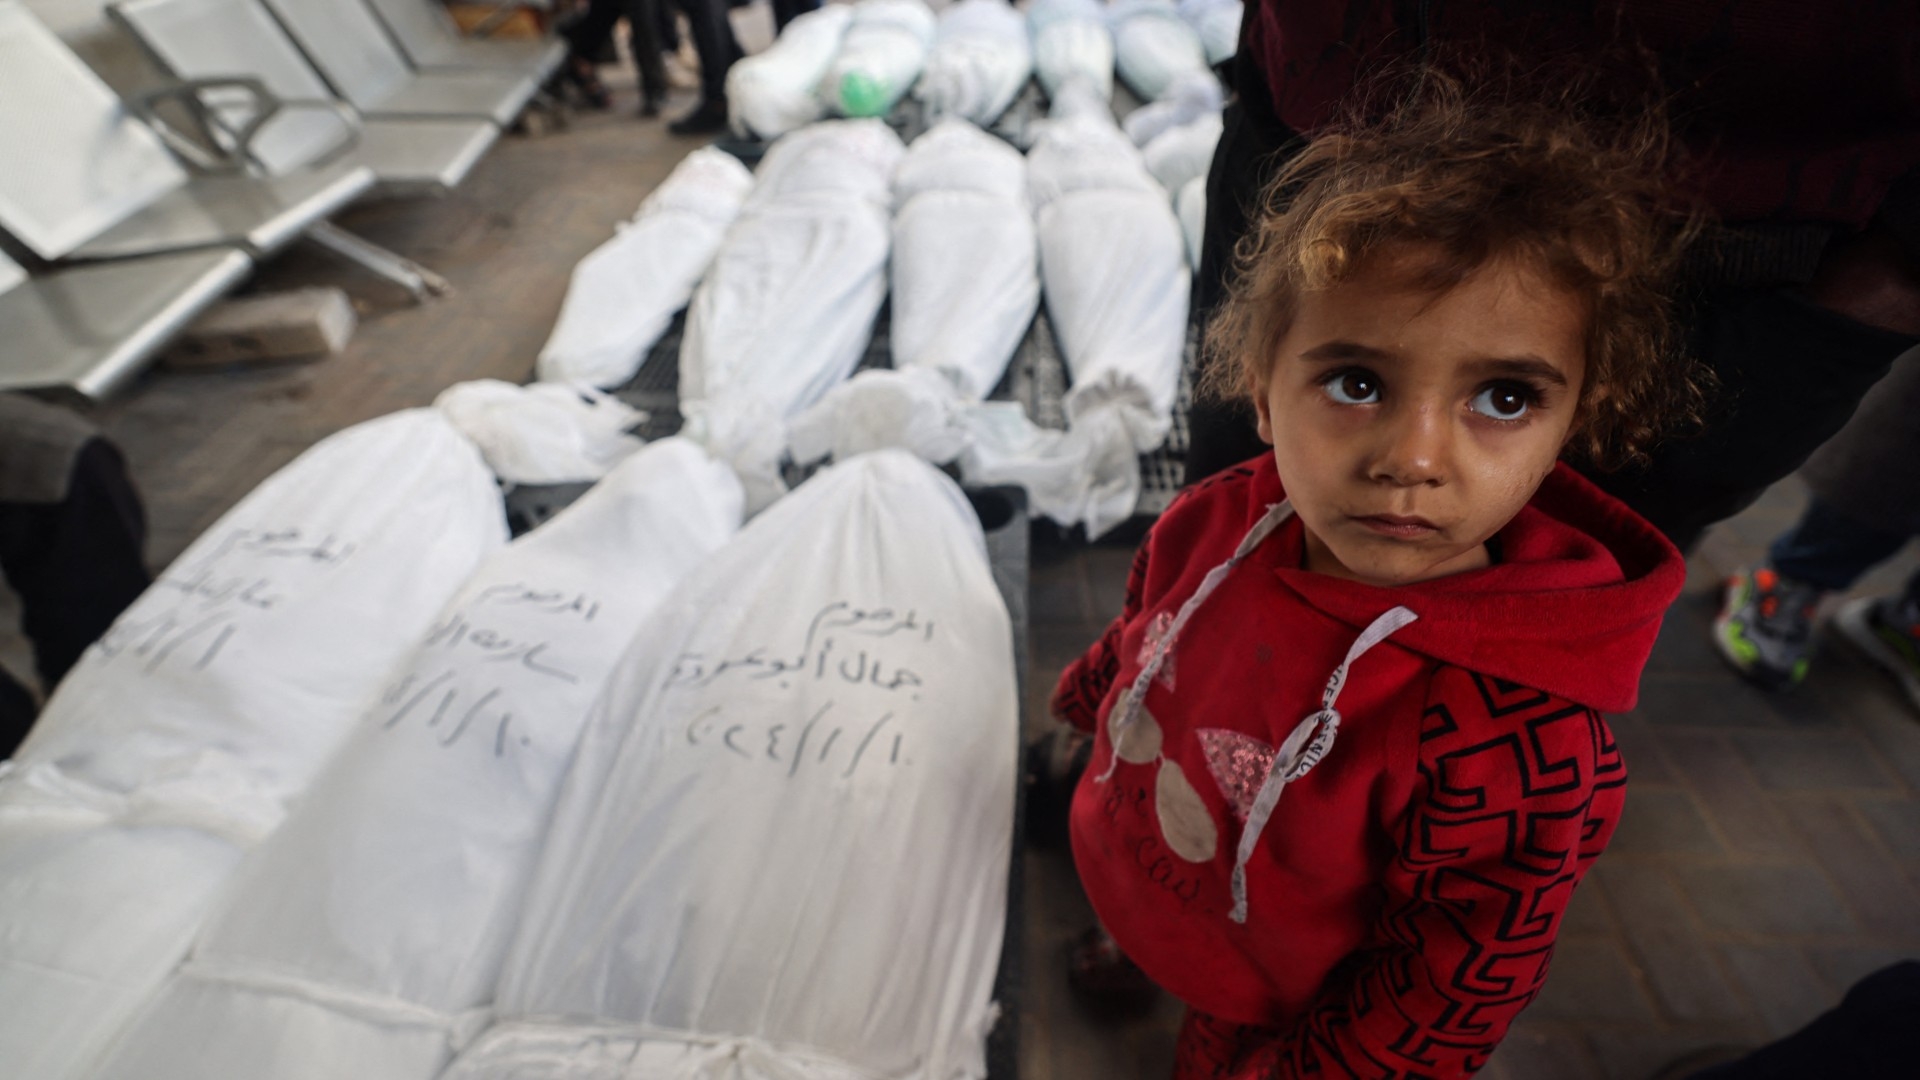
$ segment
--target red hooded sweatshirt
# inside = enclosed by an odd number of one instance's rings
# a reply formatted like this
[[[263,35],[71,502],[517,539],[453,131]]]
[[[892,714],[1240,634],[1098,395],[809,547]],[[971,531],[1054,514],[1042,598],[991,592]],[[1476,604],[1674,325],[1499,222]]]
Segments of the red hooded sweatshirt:
[[[1285,495],[1269,456],[1189,488],[1156,523],[1133,562],[1123,615],[1059,680],[1054,713],[1097,736],[1071,815],[1078,872],[1099,917],[1129,957],[1192,1009],[1178,1055],[1180,1077],[1465,1077],[1477,1070],[1542,984],[1562,914],[1577,882],[1608,842],[1622,808],[1626,770],[1600,712],[1630,709],[1662,617],[1685,579],[1682,558],[1653,528],[1562,464],[1496,540],[1493,566],[1412,585],[1386,589],[1302,570],[1302,526],[1290,518],[1250,550],[1175,630],[1182,608]],[[1128,702],[1158,643],[1174,638],[1136,710]],[[1261,806],[1277,754],[1293,778]],[[1303,725],[1332,697],[1338,720]],[[1236,910],[1235,867],[1242,864],[1244,906]],[[1383,642],[1356,648],[1386,628]]]

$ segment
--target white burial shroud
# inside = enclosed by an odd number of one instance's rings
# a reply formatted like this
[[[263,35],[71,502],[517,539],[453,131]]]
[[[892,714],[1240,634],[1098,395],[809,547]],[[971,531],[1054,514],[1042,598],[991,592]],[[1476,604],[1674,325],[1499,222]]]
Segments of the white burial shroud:
[[[1234,56],[1237,51],[1243,12],[1243,0],[1179,0],[1179,13],[1197,33],[1204,47],[1208,64],[1215,65]]]
[[[496,999],[497,1025],[454,1061],[446,1079],[645,1076],[659,1080],[956,1080],[982,1077],[1003,928],[1016,764],[1017,708],[1009,619],[991,576],[979,523],[957,487],[934,468],[902,451],[879,451],[824,470],[764,513],[671,596],[635,639],[588,720]]]
[[[1036,207],[1042,276],[1049,319],[1062,348],[1071,383],[1065,404],[1069,427],[1064,434],[1038,431],[1016,414],[1002,411],[980,426],[964,469],[974,483],[1018,483],[1026,488],[1036,510],[1064,524],[1084,523],[1094,537],[1126,519],[1137,501],[1141,485],[1137,456],[1159,447],[1168,433],[1183,358],[1190,284],[1185,242],[1166,193],[1145,170],[1139,153],[1114,124],[1105,102],[1078,85],[1058,99],[1053,117],[1044,123],[1028,160],[1031,197]]]
[[[1056,98],[1069,83],[1083,82],[1103,101],[1111,97],[1115,58],[1114,40],[1106,24],[1106,8],[1096,0],[1035,0],[1027,13],[1033,46],[1034,71],[1049,98]]]
[[[1116,70],[1123,81],[1144,100],[1153,101],[1163,97],[1181,78],[1209,74],[1209,63],[1201,39],[1179,13],[1172,0],[1118,0],[1109,9],[1108,16],[1114,39]]]
[[[995,388],[1033,320],[1040,298],[1037,241],[1026,189],[1026,164],[1019,151],[957,118],[939,123],[915,140],[894,175],[896,214],[893,227],[891,347],[896,369],[927,367],[945,374],[968,401],[982,400]]]
[[[853,5],[853,17],[820,89],[840,115],[854,117],[885,117],[920,75],[935,37],[935,17],[923,0],[863,0]]]
[[[249,856],[184,966],[132,1024],[96,1080],[195,1080],[212,1072],[254,1080],[430,1080],[481,1023],[587,710],[642,620],[679,581],[731,537],[741,521],[741,495],[731,472],[686,440],[668,438],[635,454],[561,514],[491,557],[453,599],[347,745],[280,831]]]
[[[477,450],[436,411],[422,409],[374,420],[325,439],[256,488],[189,547],[67,676],[0,785],[0,1055],[9,1075],[54,1080],[76,1077],[178,962],[245,847],[268,834],[334,751],[454,590],[506,537],[501,497]]]
[[[784,448],[783,423],[850,375],[864,354],[888,288],[887,267],[891,241],[891,180],[905,147],[879,119],[824,121],[788,135],[773,144],[760,165],[755,186],[691,304],[680,355],[680,406],[687,434],[733,464],[747,485],[749,510],[756,511],[778,493],[777,461]]]
[[[1142,153],[1147,169],[1164,188],[1169,199],[1177,198],[1179,191],[1192,179],[1205,177],[1210,169],[1215,149],[1223,130],[1222,117],[1217,113],[1206,113],[1190,122],[1164,131],[1147,144]]]
[[[959,0],[939,13],[935,41],[913,96],[924,104],[929,119],[957,116],[986,126],[1002,115],[1031,78],[1033,62],[1025,16],[1003,0]]]
[[[575,268],[554,330],[539,356],[536,369],[539,379],[612,389],[631,380],[677,311],[685,307],[711,262],[753,182],[751,172],[735,157],[710,146],[691,152],[643,202],[633,219],[620,225],[615,236],[584,258]]]
[[[827,107],[818,91],[853,17],[850,5],[828,4],[794,18],[766,51],[740,59],[729,67],[725,83],[731,128],[740,136],[774,139],[823,117]]]

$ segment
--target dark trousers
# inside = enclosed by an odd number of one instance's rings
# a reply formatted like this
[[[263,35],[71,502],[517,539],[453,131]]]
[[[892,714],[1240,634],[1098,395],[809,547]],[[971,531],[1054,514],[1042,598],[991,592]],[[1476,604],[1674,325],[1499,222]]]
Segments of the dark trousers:
[[[799,15],[819,8],[822,0],[772,0],[772,12],[776,28],[776,34],[784,29],[791,20]]]
[[[1713,371],[1720,383],[1704,432],[1657,446],[1648,467],[1611,474],[1583,471],[1658,527],[1682,549],[1692,546],[1708,526],[1750,505],[1770,485],[1794,470],[1844,425],[1865,392],[1915,339],[1869,326],[1815,305],[1786,288],[1708,290],[1681,313],[1694,354]],[[1249,230],[1265,185],[1301,138],[1276,118],[1264,76],[1245,54],[1235,60],[1231,75],[1239,96],[1228,108],[1207,183],[1207,217],[1193,306],[1197,318],[1207,318],[1225,297],[1232,246]],[[1196,402],[1189,418],[1192,437],[1185,474],[1188,484],[1268,450],[1254,432],[1251,407],[1243,403]]]
[[[1912,537],[1904,533],[1890,532],[1855,521],[1814,498],[1794,527],[1778,537],[1770,547],[1768,563],[1783,576],[1830,591],[1846,590],[1871,569],[1899,552]],[[1907,595],[1910,601],[1920,605],[1920,571],[1908,582]]]
[[[1920,1057],[1920,984],[1920,962],[1907,960],[1870,975],[1851,988],[1839,1006],[1815,1019],[1806,1027],[1735,1062],[1694,1073],[1688,1080],[1805,1080],[1822,1076],[1852,1080],[1894,1080],[1912,1077]]]
[[[733,33],[725,0],[671,0],[686,17],[701,68],[702,103],[719,103],[725,101],[725,81],[727,69],[744,54]]]
[[[32,644],[39,682],[49,693],[86,650],[151,582],[142,555],[145,533],[144,513],[117,450],[102,439],[88,442],[76,456],[64,500],[49,503],[0,501],[0,571],[20,598],[23,632]],[[32,725],[35,711],[31,694],[0,670],[0,756],[10,755]]]
[[[630,49],[639,73],[639,82],[643,96],[649,100],[663,99],[668,90],[662,50],[658,35],[662,0],[591,0],[586,13],[568,26],[565,32],[572,60],[592,62],[603,54],[610,43],[614,26],[624,17],[628,25]]]

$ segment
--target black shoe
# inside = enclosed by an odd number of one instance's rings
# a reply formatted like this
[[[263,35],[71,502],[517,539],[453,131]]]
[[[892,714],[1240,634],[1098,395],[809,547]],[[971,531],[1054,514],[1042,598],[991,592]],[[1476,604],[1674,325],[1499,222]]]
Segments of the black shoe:
[[[643,98],[638,110],[638,115],[642,118],[649,119],[659,117],[661,110],[661,98],[653,96],[648,96]]]
[[[705,100],[692,112],[668,124],[668,131],[675,135],[695,135],[716,133],[727,127],[728,111],[726,101]]]

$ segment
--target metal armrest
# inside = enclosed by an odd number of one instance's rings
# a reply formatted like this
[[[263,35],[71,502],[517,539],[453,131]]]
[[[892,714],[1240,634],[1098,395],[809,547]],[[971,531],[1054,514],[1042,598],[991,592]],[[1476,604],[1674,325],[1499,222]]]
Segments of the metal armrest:
[[[359,139],[361,121],[357,113],[342,102],[324,99],[281,99],[259,79],[251,76],[223,76],[180,81],[140,95],[129,106],[161,137],[171,150],[199,173],[226,174],[248,172],[253,140],[269,121],[284,110],[319,109],[335,114],[341,121],[342,139],[309,165],[318,166],[330,163],[352,148]],[[159,110],[166,103],[180,104],[197,128],[198,139],[182,131]],[[235,101],[213,102],[208,97],[222,91],[240,91],[249,99],[244,105]],[[238,106],[245,110],[245,120],[236,127],[223,115]]]

